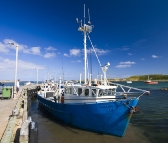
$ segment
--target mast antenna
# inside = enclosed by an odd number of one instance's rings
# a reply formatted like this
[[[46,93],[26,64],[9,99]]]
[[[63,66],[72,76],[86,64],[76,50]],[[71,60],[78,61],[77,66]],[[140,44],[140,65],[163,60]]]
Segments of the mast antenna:
[[[88,17],[89,19],[88,24],[91,24],[90,17],[89,8],[88,11]]]
[[[85,23],[85,17],[86,19],[85,14],[85,3],[84,6],[84,25]]]
[[[81,25],[78,29],[78,31],[82,32],[84,36],[84,41],[83,39],[84,43],[83,41],[84,47],[84,83],[87,84],[87,54],[86,39],[86,35],[90,33],[91,31],[92,33],[92,29],[93,27],[94,26],[85,24],[85,18],[86,20],[85,13],[85,3],[84,6],[84,22],[82,26],[82,20],[80,21],[79,22],[77,17],[76,19],[77,23],[81,23]],[[90,13],[89,16],[89,22],[87,23],[90,23]]]

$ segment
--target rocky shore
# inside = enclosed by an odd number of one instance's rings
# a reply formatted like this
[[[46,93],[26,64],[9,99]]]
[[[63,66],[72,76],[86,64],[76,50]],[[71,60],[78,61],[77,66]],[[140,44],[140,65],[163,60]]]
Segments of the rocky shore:
[[[168,90],[168,88],[163,88],[160,90]]]

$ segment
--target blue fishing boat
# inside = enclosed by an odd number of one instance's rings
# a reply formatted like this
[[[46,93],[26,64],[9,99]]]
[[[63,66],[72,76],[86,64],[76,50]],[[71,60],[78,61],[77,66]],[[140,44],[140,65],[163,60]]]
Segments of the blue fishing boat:
[[[67,81],[63,83],[60,78],[59,82],[55,84],[55,88],[51,88],[50,90],[45,90],[45,87],[49,87],[52,83],[45,83],[45,85],[42,85],[41,91],[38,92],[38,97],[39,105],[43,107],[56,118],[60,120],[69,125],[86,130],[95,132],[105,134],[113,135],[122,137],[126,130],[129,123],[131,117],[134,112],[136,112],[136,107],[141,96],[149,93],[148,91],[135,88],[129,86],[125,86],[120,84],[109,82],[106,77],[106,72],[110,64],[109,62],[103,66],[102,66],[90,39],[89,34],[92,30],[93,26],[91,25],[90,18],[88,24],[85,24],[85,13],[84,16],[84,24],[76,19],[80,26],[78,29],[79,31],[83,32],[84,38],[84,84],[78,83],[78,84],[71,82]],[[99,79],[95,80],[94,85],[91,80],[91,75],[89,80],[87,80],[87,60],[86,37],[90,40],[92,47],[95,52],[97,58],[103,73],[104,74],[103,79],[99,80]]]

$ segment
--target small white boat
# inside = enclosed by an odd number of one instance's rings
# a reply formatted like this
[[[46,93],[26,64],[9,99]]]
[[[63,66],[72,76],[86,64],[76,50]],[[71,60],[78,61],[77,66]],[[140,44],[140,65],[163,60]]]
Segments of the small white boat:
[[[31,85],[31,84],[30,80],[29,82],[25,82],[24,85]]]
[[[125,81],[128,83],[132,83],[132,81]]]

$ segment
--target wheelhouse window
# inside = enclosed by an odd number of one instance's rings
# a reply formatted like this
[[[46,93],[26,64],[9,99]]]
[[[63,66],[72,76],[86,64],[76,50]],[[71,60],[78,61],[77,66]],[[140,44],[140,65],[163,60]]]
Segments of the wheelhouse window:
[[[69,88],[69,94],[72,94],[73,92],[72,88]]]
[[[80,96],[82,93],[82,88],[78,88],[78,95]]]
[[[103,96],[103,90],[100,89],[99,92],[98,96]]]
[[[65,87],[64,91],[65,90],[64,92],[67,94],[68,94],[68,88]]]
[[[96,96],[96,89],[92,89],[92,96]]]
[[[77,91],[74,87],[73,89],[72,87],[73,95],[77,95]]]
[[[85,89],[85,96],[89,96],[89,89]]]
[[[111,96],[115,94],[115,89],[100,89],[99,92],[98,96]]]
[[[72,94],[72,88],[65,88],[65,93],[68,94]]]

